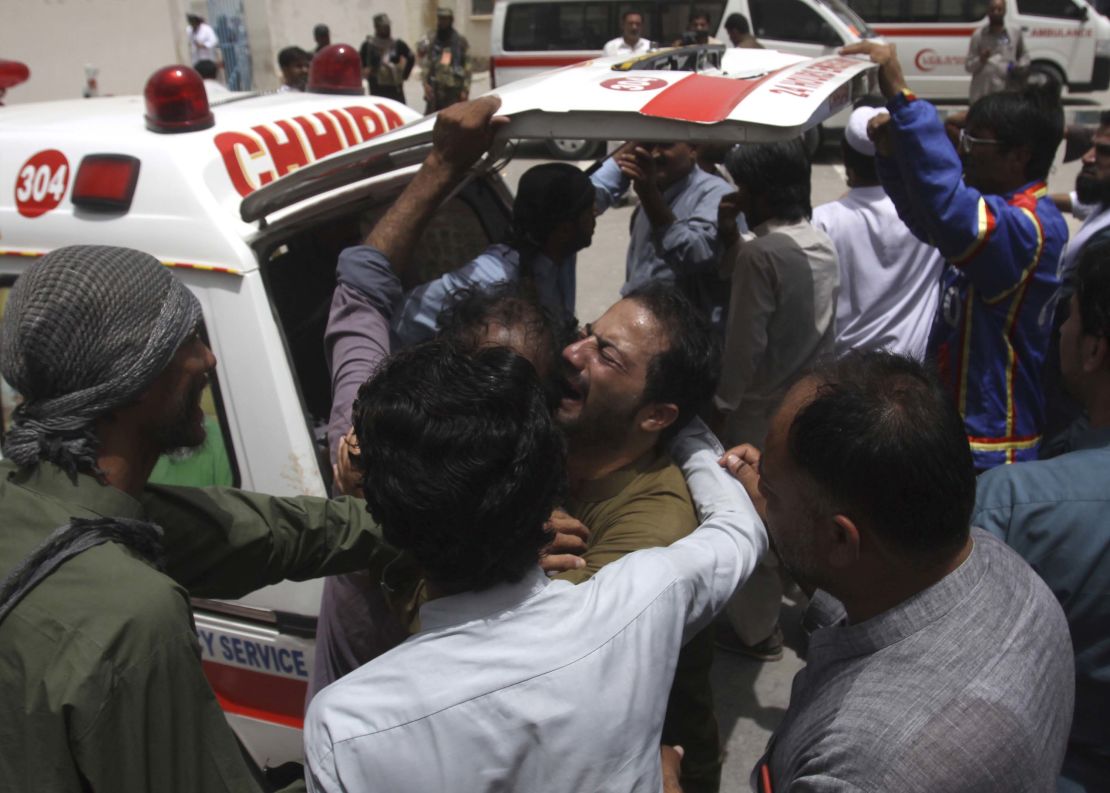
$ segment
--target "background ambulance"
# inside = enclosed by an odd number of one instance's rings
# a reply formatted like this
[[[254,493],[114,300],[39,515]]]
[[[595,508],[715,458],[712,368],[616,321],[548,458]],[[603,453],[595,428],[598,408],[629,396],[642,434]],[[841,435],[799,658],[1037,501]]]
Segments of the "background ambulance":
[[[330,69],[331,49],[316,57],[310,87],[332,93],[234,94],[209,106],[199,76],[185,67],[168,67],[152,76],[143,96],[20,105],[0,110],[0,311],[15,278],[34,259],[62,245],[85,243],[131,246],[158,256],[197,295],[203,309],[207,339],[220,363],[204,400],[211,442],[185,461],[161,461],[155,479],[187,484],[227,484],[278,495],[327,495],[332,473],[323,432],[331,398],[322,340],[339,251],[362,238],[411,177],[429,150],[433,120],[387,100],[362,95],[358,70]],[[497,171],[512,153],[510,139],[558,136],[742,141],[793,138],[870,89],[870,63],[833,56],[812,60],[770,51],[732,51],[703,46],[625,63],[603,59],[518,83],[502,92],[501,113],[510,117],[501,152],[477,165],[466,183],[439,208],[415,252],[428,277],[461,264],[507,233],[511,197]],[[286,582],[233,602],[193,601],[205,672],[244,748],[260,767],[300,759],[302,721],[321,584]],[[15,396],[8,389],[0,394],[6,428]]]
[[[766,47],[812,57],[833,54],[842,46],[862,38],[881,37],[896,43],[908,82],[914,91],[926,98],[967,101],[970,78],[963,67],[973,30],[985,24],[988,0],[718,0],[674,3],[662,0],[497,0],[494,10],[491,47],[491,85],[500,86],[550,68],[572,64],[600,53],[605,42],[620,35],[622,14],[629,9],[639,11],[644,17],[643,37],[666,45],[683,36],[691,12],[707,13],[719,41],[729,41],[723,26],[728,14],[741,13],[749,20],[753,33]],[[1084,0],[1008,0],[1007,23],[1021,26],[1034,70],[1053,75],[1073,93],[1103,90],[1110,86],[1110,22]]]

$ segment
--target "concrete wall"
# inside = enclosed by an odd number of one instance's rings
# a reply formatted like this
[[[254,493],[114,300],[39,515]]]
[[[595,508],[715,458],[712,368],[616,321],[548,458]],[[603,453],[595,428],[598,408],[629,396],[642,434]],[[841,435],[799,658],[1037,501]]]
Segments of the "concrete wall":
[[[378,13],[386,13],[391,17],[393,36],[401,38],[414,47],[418,36],[412,36],[405,0],[318,0],[313,3],[306,3],[301,0],[245,0],[256,88],[264,90],[276,89],[279,83],[276,59],[277,53],[286,46],[297,45],[311,52],[315,49],[312,31],[316,24],[323,23],[330,27],[332,43],[345,43],[358,47],[365,38],[373,32],[372,17]]]
[[[85,64],[99,67],[98,81],[101,95],[140,93],[148,76],[158,68],[181,61],[186,46],[184,4],[172,0],[0,0],[0,58],[23,61],[32,71],[29,81],[10,90],[4,100],[9,104],[55,99],[80,98],[85,84]]]

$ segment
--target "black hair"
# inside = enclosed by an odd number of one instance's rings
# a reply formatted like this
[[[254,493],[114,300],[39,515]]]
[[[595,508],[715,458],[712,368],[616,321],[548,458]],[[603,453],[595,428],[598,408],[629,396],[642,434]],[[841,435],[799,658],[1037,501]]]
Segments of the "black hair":
[[[587,210],[593,210],[595,199],[595,190],[588,176],[579,169],[568,163],[541,163],[530,168],[520,178],[513,204],[512,233],[515,248],[529,245],[539,248],[546,244],[552,233],[561,223],[574,221]]]
[[[558,378],[561,349],[572,340],[577,323],[573,318],[560,320],[538,300],[534,290],[520,282],[507,282],[488,288],[462,288],[452,293],[438,317],[439,338],[449,341],[465,352],[473,353],[484,347],[491,324],[497,324],[509,328],[522,328],[529,357],[535,363],[547,395],[549,407],[554,410],[562,393]]]
[[[639,9],[632,8],[632,9],[625,10],[621,16],[621,20],[622,24],[626,20],[628,16],[634,14],[640,16],[642,21],[644,19],[644,15]]]
[[[825,500],[835,509],[883,537],[907,559],[926,566],[948,558],[966,542],[975,495],[975,471],[962,418],[934,376],[915,360],[890,353],[853,351],[813,372],[818,384],[816,397],[799,411],[788,433],[790,458],[817,483]]]
[[[678,418],[660,437],[664,441],[674,435],[707,405],[718,384],[721,371],[721,356],[720,341],[708,321],[673,284],[653,282],[630,291],[626,298],[637,302],[649,311],[662,328],[668,342],[666,350],[655,355],[647,367],[643,400],[645,404],[650,402],[673,403],[678,407]]]
[[[544,525],[566,489],[565,444],[561,433],[555,426],[530,362],[505,347],[484,348],[470,355],[447,342],[431,341],[393,354],[360,389],[354,412],[354,424],[362,453],[363,485],[368,510],[381,525],[384,539],[394,547],[411,552],[430,580],[452,591],[479,590],[521,579],[537,562],[540,551],[551,540]]]
[[[975,128],[990,130],[994,133],[1003,152],[1021,145],[1030,145],[1031,157],[1026,167],[1025,178],[1029,180],[1046,179],[1063,136],[1064,122],[1062,109],[1037,100],[1027,94],[1014,92],[1001,92],[987,95],[975,102],[968,111],[966,126],[968,130]]]
[[[841,142],[842,155],[846,168],[851,168],[860,179],[869,183],[878,183],[879,179],[875,157],[860,152],[853,148],[846,139]]]
[[[209,59],[201,59],[192,66],[200,75],[204,79],[215,79],[218,74],[218,65],[213,61]]]
[[[732,13],[727,18],[724,24],[726,31],[737,31],[743,34],[751,34],[749,20],[743,15],[739,13]]]
[[[726,167],[736,183],[745,187],[766,199],[772,217],[787,221],[797,221],[811,216],[811,165],[801,139],[776,142],[745,144],[734,147],[726,159]]]
[[[865,94],[857,99],[853,104],[853,110],[861,107],[880,108],[885,108],[887,104],[887,100],[882,95],[876,94]]]
[[[712,21],[709,13],[702,11],[692,11],[689,16],[688,22],[692,24],[695,20],[703,18],[706,20],[707,24],[711,24]]]
[[[305,50],[297,46],[289,46],[281,50],[278,54],[278,63],[280,68],[283,69],[290,67],[295,63],[302,60],[306,61],[310,61],[312,56]]]
[[[1097,337],[1110,338],[1110,241],[1101,241],[1086,246],[1083,250],[1072,278],[1078,305],[1082,333]]]

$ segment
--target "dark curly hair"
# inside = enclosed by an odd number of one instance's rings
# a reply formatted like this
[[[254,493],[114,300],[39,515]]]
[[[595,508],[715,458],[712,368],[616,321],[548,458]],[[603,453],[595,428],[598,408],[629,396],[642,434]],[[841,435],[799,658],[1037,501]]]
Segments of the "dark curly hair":
[[[381,525],[387,543],[413,554],[429,579],[450,591],[479,590],[520,579],[537,561],[540,551],[551,538],[543,526],[565,491],[565,446],[545,404],[545,396],[530,362],[505,347],[491,347],[467,353],[448,342],[434,341],[399,352],[387,359],[373,378],[361,386],[353,420],[362,453],[364,491],[368,510]]]

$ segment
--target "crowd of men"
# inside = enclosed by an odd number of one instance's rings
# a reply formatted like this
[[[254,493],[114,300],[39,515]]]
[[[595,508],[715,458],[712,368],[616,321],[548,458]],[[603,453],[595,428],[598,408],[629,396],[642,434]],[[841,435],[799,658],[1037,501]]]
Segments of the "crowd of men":
[[[508,237],[430,282],[418,283],[415,244],[435,212],[490,147],[501,124],[496,97],[452,104],[438,116],[429,157],[363,242],[341,253],[324,346],[334,385],[329,435],[340,499],[294,498],[147,484],[160,454],[204,443],[200,395],[217,362],[203,339],[198,300],[150,255],[117,247],[73,246],[44,255],[15,282],[0,323],[0,371],[21,395],[0,463],[0,660],[0,772],[17,790],[259,791],[199,666],[187,595],[234,597],[285,578],[326,578],[304,739],[308,790],[717,791],[722,755],[708,679],[716,626],[722,646],[770,661],[783,653],[778,610],[786,580],[807,593],[805,667],[751,781],[755,791],[1024,791],[1104,789],[1110,775],[1105,484],[1110,422],[1110,114],[1096,132],[1077,188],[1094,209],[1073,241],[1044,184],[1064,132],[1061,109],[1030,92],[993,92],[973,103],[954,141],[930,104],[912,95],[890,46],[861,42],[843,51],[876,61],[882,98],[854,110],[841,148],[850,190],[841,200],[812,209],[809,160],[800,141],[739,145],[718,165],[690,142],[629,141],[588,175],[567,164],[539,164],[521,177]],[[574,258],[592,242],[597,216],[634,192],[622,297],[596,321],[578,327]],[[1083,409],[1051,459],[1044,453],[1045,378],[1056,378]],[[408,56],[387,59],[371,41],[379,89],[396,88]],[[447,18],[432,46],[446,65],[463,56]],[[374,41],[390,42],[389,18],[376,18]],[[624,42],[639,32],[626,14]]]
[[[449,7],[437,8],[436,28],[422,38],[414,52],[406,42],[392,35],[392,22],[386,13],[373,15],[373,34],[367,36],[358,49],[363,79],[370,94],[405,102],[404,85],[419,60],[422,68],[422,88],[427,114],[469,98],[472,67],[468,40],[454,29],[454,13]],[[218,38],[212,28],[199,16],[189,13],[187,33],[190,61],[204,79],[210,98],[226,93],[227,89],[217,80],[222,59]],[[311,63],[317,53],[332,45],[330,27],[318,23],[313,29],[315,47],[311,52],[293,44],[278,51],[277,62],[280,79],[278,92],[306,91]]]

